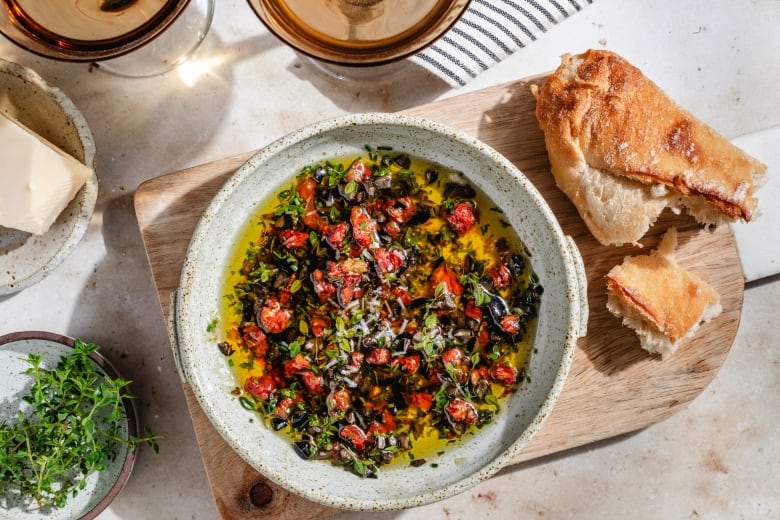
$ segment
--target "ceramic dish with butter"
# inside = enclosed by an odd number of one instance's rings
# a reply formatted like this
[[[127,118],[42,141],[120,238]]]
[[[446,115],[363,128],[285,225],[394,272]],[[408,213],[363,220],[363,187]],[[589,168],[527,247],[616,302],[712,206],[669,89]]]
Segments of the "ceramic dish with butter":
[[[67,520],[78,519],[83,520],[95,518],[113,501],[123,488],[130,476],[135,460],[135,454],[119,443],[115,457],[107,459],[104,470],[92,473],[85,480],[86,486],[74,497],[69,498],[63,507],[41,507],[12,493],[5,496],[0,495],[0,520]],[[0,421],[10,425],[16,421],[18,410],[28,413],[30,406],[21,399],[28,394],[34,378],[24,372],[31,367],[27,360],[29,354],[41,355],[41,369],[53,370],[61,358],[72,354],[75,339],[62,335],[40,331],[25,331],[12,333],[0,336]],[[139,430],[135,411],[132,401],[124,400],[125,418],[119,430],[126,440],[129,435],[138,436]],[[99,352],[91,352],[89,358],[99,372],[113,379],[118,377],[116,370]]]
[[[95,146],[91,133],[83,116],[74,104],[62,91],[48,83],[32,70],[14,63],[0,59],[0,112],[17,120],[42,137],[94,170],[95,156]],[[0,226],[0,296],[15,293],[42,280],[64,260],[83,237],[93,213],[97,197],[98,181],[94,172],[45,234],[36,235]]]
[[[514,458],[542,426],[563,386],[577,339],[585,334],[588,313],[582,260],[572,240],[563,234],[557,221],[537,190],[512,164],[488,146],[467,135],[431,121],[405,116],[378,113],[353,115],[315,124],[290,134],[257,153],[228,180],[203,215],[191,241],[171,316],[171,334],[181,371],[213,425],[242,458],[274,482],[308,499],[342,509],[381,510],[413,507],[444,498],[463,491],[494,474]],[[526,376],[491,423],[426,459],[425,464],[388,464],[372,479],[345,472],[344,468],[323,460],[303,460],[286,439],[240,405],[235,374],[215,338],[215,323],[219,321],[224,297],[224,281],[230,269],[231,258],[248,222],[278,194],[290,186],[304,166],[367,154],[366,144],[409,155],[457,172],[493,203],[527,249],[532,268],[544,290],[525,371]],[[362,226],[352,222],[353,233]]]

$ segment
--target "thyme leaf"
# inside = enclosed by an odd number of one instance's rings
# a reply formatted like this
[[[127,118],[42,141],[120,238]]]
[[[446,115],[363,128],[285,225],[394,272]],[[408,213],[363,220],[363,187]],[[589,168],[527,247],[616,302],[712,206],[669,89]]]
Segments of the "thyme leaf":
[[[68,499],[86,487],[86,479],[92,472],[104,470],[107,462],[117,455],[120,444],[133,452],[139,444],[146,443],[157,453],[159,436],[153,435],[147,428],[144,436],[140,438],[123,434],[126,419],[124,400],[135,398],[128,390],[129,381],[119,377],[113,379],[104,374],[88,356],[100,346],[76,340],[73,352],[61,359],[53,370],[42,367],[42,356],[30,353],[26,360],[31,366],[24,372],[34,379],[30,391],[22,400],[31,406],[31,413],[26,414],[19,410],[15,424],[0,423],[0,496],[17,495],[27,501],[35,501],[39,507],[63,507]]]

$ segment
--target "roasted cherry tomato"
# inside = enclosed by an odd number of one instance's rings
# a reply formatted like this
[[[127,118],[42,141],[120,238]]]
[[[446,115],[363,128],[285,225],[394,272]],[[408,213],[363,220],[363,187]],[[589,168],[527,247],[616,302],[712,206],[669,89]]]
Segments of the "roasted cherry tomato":
[[[258,399],[267,400],[270,396],[277,388],[276,383],[272,376],[266,374],[259,377],[253,376],[248,378],[245,383],[244,388],[245,390]]]
[[[293,315],[291,310],[282,307],[278,299],[272,297],[267,299],[259,314],[259,324],[267,333],[276,334],[283,332],[290,324]]]
[[[477,221],[472,204],[468,202],[458,202],[453,208],[445,217],[447,221],[450,225],[458,234],[462,235],[466,233],[475,225]]]
[[[367,438],[366,433],[357,425],[348,424],[340,428],[339,433],[340,438],[349,444],[353,448],[358,451],[362,451],[365,447]]]
[[[353,206],[351,210],[350,219],[353,236],[355,240],[361,247],[367,247],[378,241],[376,236],[377,228],[376,222],[364,207],[360,206]]]
[[[472,425],[478,421],[478,414],[474,404],[462,398],[454,398],[445,405],[444,410],[447,417],[454,424],[458,424],[468,426]]]

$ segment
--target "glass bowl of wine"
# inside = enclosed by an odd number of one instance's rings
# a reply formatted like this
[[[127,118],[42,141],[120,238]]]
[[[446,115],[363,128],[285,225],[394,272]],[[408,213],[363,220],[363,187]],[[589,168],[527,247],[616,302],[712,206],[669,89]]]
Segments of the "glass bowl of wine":
[[[24,49],[44,57],[63,61],[112,63],[111,61],[143,48],[146,52],[144,58],[133,60],[133,66],[142,70],[127,71],[127,75],[152,75],[174,68],[188,58],[200,44],[209,28],[213,17],[214,0],[0,0],[6,16],[0,17],[0,33]]]
[[[321,0],[314,2],[307,0],[248,0],[255,13],[271,32],[283,41],[305,55],[325,63],[346,67],[361,67],[385,65],[415,54],[441,37],[459,18],[469,4],[469,0]]]

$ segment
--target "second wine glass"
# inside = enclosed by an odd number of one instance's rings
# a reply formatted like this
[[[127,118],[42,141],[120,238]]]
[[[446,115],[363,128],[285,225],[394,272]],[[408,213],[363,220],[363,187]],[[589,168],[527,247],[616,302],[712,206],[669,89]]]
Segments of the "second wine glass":
[[[324,0],[313,2],[306,0],[248,0],[255,13],[272,33],[299,52],[311,58],[319,69],[338,76],[374,76],[368,70],[387,70],[388,66],[416,53],[440,38],[459,18],[468,6],[470,0]]]

